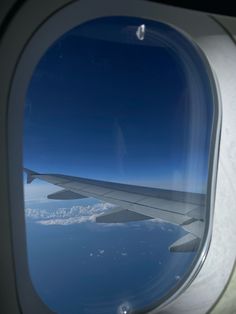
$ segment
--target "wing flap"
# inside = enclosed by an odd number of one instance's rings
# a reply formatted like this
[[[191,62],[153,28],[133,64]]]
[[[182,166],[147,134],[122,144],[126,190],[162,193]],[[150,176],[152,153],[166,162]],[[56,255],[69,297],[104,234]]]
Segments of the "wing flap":
[[[138,203],[141,205],[157,208],[168,211],[173,212],[177,212],[181,214],[185,214],[190,211],[191,211],[196,208],[196,205],[184,202],[182,202],[170,200],[159,198],[150,197],[148,198],[143,199]]]
[[[150,218],[163,220],[163,221],[178,225],[179,225],[183,224],[186,220],[186,217],[187,216],[172,212],[168,212],[157,208],[151,208],[147,206],[139,206],[141,205],[130,206],[130,208],[128,204],[127,208],[130,210],[143,215],[149,216]]]

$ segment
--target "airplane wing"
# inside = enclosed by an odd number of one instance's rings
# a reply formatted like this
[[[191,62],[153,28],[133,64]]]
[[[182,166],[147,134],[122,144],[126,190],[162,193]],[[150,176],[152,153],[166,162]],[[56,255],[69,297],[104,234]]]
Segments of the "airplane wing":
[[[91,197],[116,205],[117,207],[111,209],[96,218],[96,222],[101,223],[116,223],[145,220],[150,219],[159,219],[172,224],[179,225],[188,233],[178,240],[169,247],[169,250],[173,252],[183,252],[196,251],[200,243],[204,228],[204,213],[205,195],[203,194],[161,189],[96,180],[78,177],[69,176],[58,174],[41,174],[25,168],[27,175],[27,183],[31,183],[36,178],[64,188],[60,191],[47,196],[50,199],[75,199]]]

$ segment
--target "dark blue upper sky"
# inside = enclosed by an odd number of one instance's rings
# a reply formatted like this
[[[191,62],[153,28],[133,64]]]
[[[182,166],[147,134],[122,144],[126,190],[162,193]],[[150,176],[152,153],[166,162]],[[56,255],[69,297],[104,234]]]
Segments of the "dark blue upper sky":
[[[27,167],[44,172],[55,172],[113,181],[128,182],[138,184],[202,191],[205,187],[207,175],[209,142],[211,128],[212,102],[209,83],[205,69],[192,46],[178,33],[165,25],[146,21],[146,39],[142,42],[137,39],[135,34],[137,27],[144,22],[140,19],[108,18],[94,21],[70,31],[55,43],[45,54],[35,70],[30,83],[26,99],[24,143],[24,163]],[[189,55],[183,57],[179,55],[178,46],[184,47]],[[202,102],[191,103],[193,99],[200,99]],[[168,34],[169,42],[162,39]],[[195,86],[190,79],[194,75]]]

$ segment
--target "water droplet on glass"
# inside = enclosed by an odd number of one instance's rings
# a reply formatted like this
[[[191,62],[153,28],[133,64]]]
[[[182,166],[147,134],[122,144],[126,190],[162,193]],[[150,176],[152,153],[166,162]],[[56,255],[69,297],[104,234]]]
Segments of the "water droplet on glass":
[[[118,310],[118,314],[127,314],[131,313],[131,307],[129,303],[123,303],[123,304],[119,306]]]

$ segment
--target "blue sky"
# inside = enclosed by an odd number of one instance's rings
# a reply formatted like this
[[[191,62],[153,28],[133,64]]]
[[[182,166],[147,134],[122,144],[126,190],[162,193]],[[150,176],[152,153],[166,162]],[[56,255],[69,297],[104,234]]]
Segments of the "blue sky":
[[[128,21],[124,18],[115,18],[111,21],[100,20],[73,30],[56,42],[43,57],[34,72],[27,92],[25,112],[24,151],[24,163],[27,167],[44,172],[57,172],[85,177],[138,184],[167,187],[172,185],[176,189],[187,189],[199,191],[206,187],[208,148],[210,134],[211,110],[209,86],[204,68],[197,58],[191,46],[187,47],[192,58],[188,65],[193,74],[197,73],[202,86],[191,87],[192,93],[201,93],[202,103],[197,103],[199,119],[198,124],[195,128],[191,120],[191,111],[189,103],[193,96],[189,93],[191,83],[187,80],[185,60],[178,60],[174,51],[175,47],[152,46],[152,36],[148,37],[148,32],[153,33],[154,26],[147,27],[147,45],[140,44],[134,34],[130,45],[120,37],[124,33],[129,38],[130,29],[134,30],[142,21],[135,19],[129,19],[129,27],[124,27]],[[190,155],[189,140],[194,133],[198,139],[195,147],[194,155]],[[168,31],[175,40],[176,32],[172,32],[161,25],[159,31],[163,33]],[[102,32],[110,23],[110,37]],[[106,40],[98,40],[103,34]],[[118,38],[115,42],[111,38]]]

